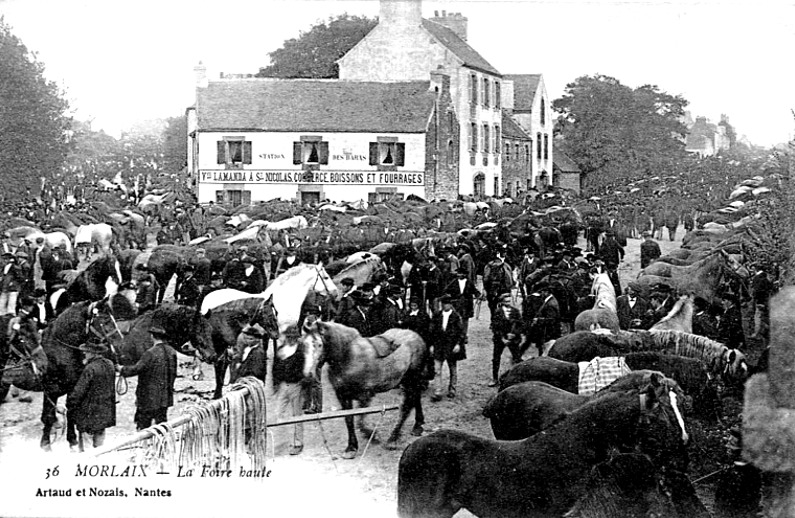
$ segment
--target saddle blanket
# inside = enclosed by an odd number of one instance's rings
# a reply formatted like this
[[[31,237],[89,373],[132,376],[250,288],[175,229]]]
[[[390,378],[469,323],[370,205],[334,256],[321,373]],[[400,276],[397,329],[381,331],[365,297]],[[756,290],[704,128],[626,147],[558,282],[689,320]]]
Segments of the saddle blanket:
[[[592,395],[617,379],[631,372],[631,369],[626,365],[624,357],[609,357],[603,358],[597,357],[589,362],[578,362],[579,370],[578,394],[583,395]]]

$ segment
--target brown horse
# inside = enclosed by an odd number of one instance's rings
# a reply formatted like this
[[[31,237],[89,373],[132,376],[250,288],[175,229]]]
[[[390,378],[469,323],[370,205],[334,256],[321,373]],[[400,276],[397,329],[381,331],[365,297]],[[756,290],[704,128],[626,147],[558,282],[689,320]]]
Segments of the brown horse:
[[[361,336],[357,330],[335,323],[318,321],[306,327],[299,340],[303,349],[305,359],[304,376],[317,376],[320,366],[327,362],[329,369],[329,376],[336,395],[343,409],[353,409],[353,401],[358,401],[361,408],[368,406],[374,395],[401,386],[404,391],[399,420],[389,438],[386,448],[395,448],[403,426],[411,410],[415,409],[415,422],[412,435],[421,435],[423,431],[424,417],[421,404],[423,373],[427,352],[426,344],[417,333],[404,329],[391,329],[378,336],[367,338]],[[343,456],[349,459],[355,457],[358,450],[358,443],[354,429],[353,417],[345,417],[349,442]],[[366,433],[363,417],[360,421],[360,428]]]
[[[592,468],[607,459],[611,449],[637,448],[650,455],[656,464],[666,461],[671,452],[681,451],[684,431],[675,415],[668,387],[652,376],[649,386],[640,392],[620,392],[608,394],[589,402],[546,430],[521,441],[495,441],[452,430],[443,430],[417,440],[408,446],[401,457],[398,470],[398,514],[401,518],[420,517],[450,518],[463,508],[482,518],[523,518],[562,516],[583,493],[586,480]]]

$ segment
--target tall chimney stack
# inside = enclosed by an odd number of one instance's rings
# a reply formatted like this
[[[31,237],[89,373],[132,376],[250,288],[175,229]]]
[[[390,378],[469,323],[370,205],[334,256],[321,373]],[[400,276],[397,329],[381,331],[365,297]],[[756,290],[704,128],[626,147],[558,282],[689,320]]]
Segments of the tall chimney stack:
[[[435,16],[429,20],[446,27],[453,31],[456,35],[464,41],[467,41],[468,19],[459,13],[448,13],[443,10],[440,17],[436,11]]]
[[[422,21],[422,0],[380,0],[379,24],[391,26],[400,26],[417,27],[421,25]]]

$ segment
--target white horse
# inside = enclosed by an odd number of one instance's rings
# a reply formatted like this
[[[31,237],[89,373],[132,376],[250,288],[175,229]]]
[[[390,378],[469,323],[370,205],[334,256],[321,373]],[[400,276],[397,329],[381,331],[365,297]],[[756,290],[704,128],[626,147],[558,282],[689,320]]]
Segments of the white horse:
[[[225,303],[245,298],[256,297],[267,299],[273,294],[273,304],[278,314],[279,327],[281,332],[291,325],[297,325],[300,314],[301,307],[310,289],[322,294],[337,298],[338,290],[332,279],[321,265],[306,264],[302,263],[286,271],[277,277],[265,291],[256,295],[233,289],[223,289],[211,292],[204,298],[201,308],[201,313],[206,314],[211,310]]]
[[[41,237],[44,241],[51,248],[58,246],[70,253],[72,252],[72,245],[71,240],[67,234],[59,231],[46,233],[35,227],[25,226],[8,230],[6,233],[12,245],[19,246],[24,240],[31,244],[36,242]]]
[[[591,294],[595,296],[595,301],[593,309],[608,309],[617,314],[617,302],[615,289],[607,273],[601,273],[597,275],[592,284],[591,290]]]
[[[105,223],[89,224],[79,226],[74,241],[75,247],[79,249],[83,248],[87,250],[87,254],[89,254],[92,246],[96,245],[99,252],[103,255],[110,253],[110,245],[113,239],[113,230],[111,226]]]

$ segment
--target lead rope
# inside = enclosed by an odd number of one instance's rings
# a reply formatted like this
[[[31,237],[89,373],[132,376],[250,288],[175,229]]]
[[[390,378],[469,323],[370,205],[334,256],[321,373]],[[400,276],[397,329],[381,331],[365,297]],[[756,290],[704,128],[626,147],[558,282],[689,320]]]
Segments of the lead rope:
[[[379,421],[377,422],[370,435],[361,456],[357,462],[357,467],[359,467],[367,452],[369,447],[375,436],[377,432],[379,426],[383,421],[386,414],[386,409],[385,405],[383,405]]]
[[[327,438],[321,420],[316,421],[316,422],[320,430],[323,443],[324,447],[329,455],[331,459],[334,466],[336,472],[339,473],[339,470],[336,461],[337,457],[333,454],[329,446]]]

